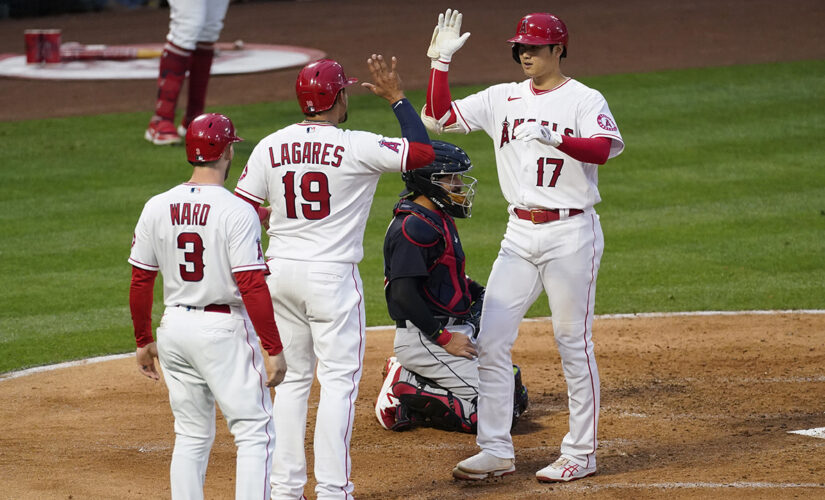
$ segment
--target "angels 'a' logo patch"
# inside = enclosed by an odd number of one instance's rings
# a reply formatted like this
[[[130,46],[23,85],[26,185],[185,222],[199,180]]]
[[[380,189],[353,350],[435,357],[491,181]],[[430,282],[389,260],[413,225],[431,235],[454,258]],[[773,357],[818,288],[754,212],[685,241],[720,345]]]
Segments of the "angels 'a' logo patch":
[[[244,169],[238,180],[239,181],[245,178],[248,172],[248,165],[249,164],[245,165]]]
[[[613,121],[612,118],[605,114],[600,114],[597,119],[597,121],[600,127],[608,131],[615,132],[618,130],[616,125]]]
[[[380,144],[381,147],[385,147],[397,153],[399,152],[400,143],[398,142],[389,141],[385,140],[380,140],[379,144]]]

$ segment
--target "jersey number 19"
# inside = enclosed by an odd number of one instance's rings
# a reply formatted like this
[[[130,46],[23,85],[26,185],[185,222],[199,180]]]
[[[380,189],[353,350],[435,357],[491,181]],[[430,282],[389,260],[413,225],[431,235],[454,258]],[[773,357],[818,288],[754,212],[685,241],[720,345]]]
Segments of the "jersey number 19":
[[[304,219],[314,220],[323,219],[330,214],[330,195],[327,175],[322,172],[314,172],[310,171],[300,176],[300,190],[301,196],[307,203],[300,203]],[[284,193],[286,214],[289,219],[297,219],[295,176],[296,172],[288,170],[282,179],[284,186]]]

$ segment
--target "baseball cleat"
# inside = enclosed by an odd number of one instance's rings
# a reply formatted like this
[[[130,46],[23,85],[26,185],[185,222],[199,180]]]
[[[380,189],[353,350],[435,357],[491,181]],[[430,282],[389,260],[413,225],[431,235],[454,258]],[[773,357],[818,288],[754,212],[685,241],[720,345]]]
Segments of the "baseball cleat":
[[[596,473],[596,468],[595,464],[591,467],[584,467],[577,464],[565,456],[561,456],[555,462],[536,472],[537,479],[541,482],[566,482],[583,478],[590,476]]]
[[[480,480],[508,475],[515,473],[515,459],[498,458],[483,451],[475,455],[458,463],[452,472],[453,476],[457,479],[466,480]]]
[[[168,120],[156,120],[151,121],[145,132],[144,136],[146,140],[154,144],[159,145],[176,144],[182,141],[181,137],[178,133],[173,123]]]
[[[384,429],[391,430],[396,421],[396,412],[400,402],[393,392],[392,386],[397,382],[400,376],[402,366],[394,356],[387,359],[383,372],[384,380],[375,405],[375,412],[379,423]]]

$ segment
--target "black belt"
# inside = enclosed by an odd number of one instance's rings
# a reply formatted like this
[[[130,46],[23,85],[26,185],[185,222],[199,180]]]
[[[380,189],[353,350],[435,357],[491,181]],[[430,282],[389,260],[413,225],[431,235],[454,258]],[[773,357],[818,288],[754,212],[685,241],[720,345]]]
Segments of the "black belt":
[[[466,318],[459,318],[443,316],[435,316],[435,320],[436,319],[446,326],[456,325],[460,325],[466,322]],[[407,328],[408,320],[396,320],[396,328]]]
[[[202,310],[205,312],[217,312],[221,313],[230,314],[231,310],[230,306],[225,304],[209,304],[209,305],[202,307],[197,306],[177,305],[177,307],[185,308],[187,311],[192,310]]]
[[[539,224],[547,222],[557,221],[561,217],[559,209],[536,209],[526,210],[515,208],[514,211],[515,215],[520,219],[529,220],[535,224]],[[569,217],[581,214],[585,211],[578,209],[569,209],[568,216]]]

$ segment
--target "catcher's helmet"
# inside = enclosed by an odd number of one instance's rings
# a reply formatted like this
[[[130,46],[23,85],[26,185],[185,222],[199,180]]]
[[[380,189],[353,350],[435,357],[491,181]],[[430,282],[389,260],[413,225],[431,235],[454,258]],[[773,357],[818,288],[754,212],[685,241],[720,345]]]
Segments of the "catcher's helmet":
[[[472,169],[472,164],[467,154],[459,147],[449,143],[435,140],[432,144],[435,154],[435,160],[427,166],[405,172],[401,175],[407,189],[401,193],[402,198],[420,194],[424,195],[446,213],[456,218],[467,218],[471,216],[471,210],[475,192],[474,187],[477,182],[475,178],[464,174]]]
[[[331,59],[322,59],[306,65],[298,75],[296,83],[296,93],[299,103],[304,114],[313,114],[328,110],[333,106],[340,90],[358,81],[356,78],[346,78],[342,66],[337,62]]]
[[[190,162],[209,162],[217,160],[221,157],[229,144],[244,140],[235,134],[235,129],[231,120],[222,114],[214,113],[207,113],[197,117],[192,121],[187,129],[185,141],[187,157]]]
[[[518,48],[518,44],[535,45],[553,45],[560,44],[564,47],[564,51],[561,57],[565,57],[569,38],[567,28],[563,21],[554,15],[547,13],[533,13],[525,16],[520,20],[516,30],[516,35],[506,41],[513,44],[513,57],[517,63],[520,63]]]

